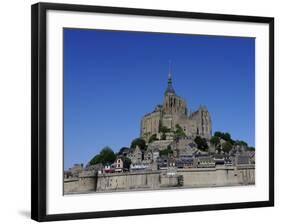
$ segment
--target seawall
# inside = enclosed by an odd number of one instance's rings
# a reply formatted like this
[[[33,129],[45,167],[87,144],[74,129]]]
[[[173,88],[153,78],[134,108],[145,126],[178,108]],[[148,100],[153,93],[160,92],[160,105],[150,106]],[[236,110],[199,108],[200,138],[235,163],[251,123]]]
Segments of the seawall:
[[[73,193],[100,192],[121,191],[153,189],[185,187],[183,188],[205,187],[249,185],[255,184],[255,170],[254,166],[248,165],[241,167],[227,167],[205,168],[198,168],[180,169],[175,173],[168,173],[165,171],[151,171],[147,172],[125,173],[100,174],[96,175],[83,176],[76,179],[64,179],[64,190],[65,194]]]

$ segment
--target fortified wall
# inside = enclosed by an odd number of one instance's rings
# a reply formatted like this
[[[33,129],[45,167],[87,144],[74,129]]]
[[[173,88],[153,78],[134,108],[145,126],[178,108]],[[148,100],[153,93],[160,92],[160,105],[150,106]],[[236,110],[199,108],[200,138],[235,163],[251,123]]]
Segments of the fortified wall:
[[[199,168],[192,168],[180,170],[174,173],[170,173],[166,171],[156,171],[132,173],[123,173],[101,174],[89,176],[82,176],[76,179],[68,179],[64,180],[64,193],[67,194],[76,193],[99,192],[121,191],[140,190],[165,189],[166,188],[183,188],[206,187],[214,187],[247,185],[251,185],[255,184],[255,170],[254,166],[248,165],[241,167],[235,167]]]

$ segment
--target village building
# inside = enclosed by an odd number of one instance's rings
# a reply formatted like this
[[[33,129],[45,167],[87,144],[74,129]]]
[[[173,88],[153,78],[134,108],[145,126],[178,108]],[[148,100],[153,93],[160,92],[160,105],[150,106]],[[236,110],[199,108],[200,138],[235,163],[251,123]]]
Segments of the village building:
[[[155,162],[160,155],[160,154],[159,150],[155,149],[154,150],[150,149],[147,149],[144,153],[144,161],[146,161],[150,163]]]
[[[213,157],[214,160],[216,165],[224,165],[225,163],[225,156],[222,154],[215,154]]]
[[[226,155],[225,158],[225,166],[233,166],[233,159],[234,161],[233,157],[232,157],[228,155]]]
[[[160,157],[157,160],[157,165],[159,170],[165,170],[169,168],[170,167],[176,167],[176,159],[174,157],[166,156],[168,155],[164,155]]]
[[[251,151],[249,152],[248,153],[248,154],[250,161],[251,164],[255,164],[255,151]]]
[[[196,158],[195,157],[194,163],[195,161],[194,165],[198,168],[213,168],[217,165],[216,164],[214,160],[211,156],[200,156]]]
[[[118,157],[115,162],[115,172],[123,172],[124,167],[124,163],[122,157]]]
[[[148,162],[152,162],[153,160],[153,152],[151,150],[147,150],[146,152],[145,150],[144,156],[144,160]]]
[[[104,167],[103,172],[106,173],[114,173],[115,171],[115,164],[110,164],[108,163],[104,165]]]
[[[236,165],[237,166],[242,165],[246,165],[250,164],[250,158],[248,154],[244,153],[242,154],[237,154],[235,159]]]
[[[130,166],[130,170],[131,172],[138,171],[151,171],[152,169],[152,164],[144,162],[139,162],[141,163],[134,163],[133,165],[133,162]]]
[[[194,167],[194,161],[193,156],[180,156],[180,157],[176,159],[176,167],[179,168],[190,168]]]
[[[72,177],[77,177],[79,176],[79,172],[80,174],[83,170],[83,165],[82,163],[80,164],[74,164],[73,167],[70,168],[69,171],[68,175]]]
[[[136,148],[130,150],[130,151],[127,156],[130,160],[131,160],[132,164],[136,164],[141,163],[143,155],[143,153],[141,149],[140,150],[139,146],[136,146]]]

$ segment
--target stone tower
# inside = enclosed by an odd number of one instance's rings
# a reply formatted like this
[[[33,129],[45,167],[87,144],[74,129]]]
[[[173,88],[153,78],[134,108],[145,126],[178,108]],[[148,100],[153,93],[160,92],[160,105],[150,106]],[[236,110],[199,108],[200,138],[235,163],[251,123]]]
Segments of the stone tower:
[[[172,77],[171,73],[169,73],[168,78],[168,84],[167,88],[165,92],[163,106],[163,112],[166,114],[179,114],[186,115],[187,111],[186,110],[186,104],[185,100],[178,96],[176,94],[172,85]]]
[[[181,126],[187,136],[194,137],[198,135],[205,138],[209,139],[212,133],[212,129],[211,118],[209,113],[207,107],[201,105],[198,110],[189,115],[186,101],[181,97],[177,95],[173,87],[171,70],[168,74],[168,81],[166,91],[165,89],[163,104],[161,105],[157,105],[153,111],[144,115],[141,121],[141,128],[140,133],[141,137],[147,141],[151,135],[156,134],[159,138],[160,134],[159,126],[164,126],[169,129],[172,134],[175,129],[177,125]]]
[[[211,138],[212,132],[212,124],[211,117],[206,106],[200,106],[198,110],[194,112],[190,115],[190,119],[196,121],[196,135],[202,136],[208,139]]]

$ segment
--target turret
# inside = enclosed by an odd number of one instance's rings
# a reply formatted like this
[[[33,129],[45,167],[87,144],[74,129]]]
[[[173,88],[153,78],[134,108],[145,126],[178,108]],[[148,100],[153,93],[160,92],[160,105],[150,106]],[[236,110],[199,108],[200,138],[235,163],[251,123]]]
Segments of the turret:
[[[172,85],[172,75],[169,71],[168,78],[168,84],[167,88],[165,92],[165,95],[170,94],[168,95],[172,94],[170,95],[175,95],[175,92]]]
[[[168,78],[168,84],[165,93],[163,105],[163,112],[166,114],[177,114],[186,115],[187,109],[185,100],[180,97],[176,95],[175,91],[172,85],[172,76],[171,69],[169,69]]]

